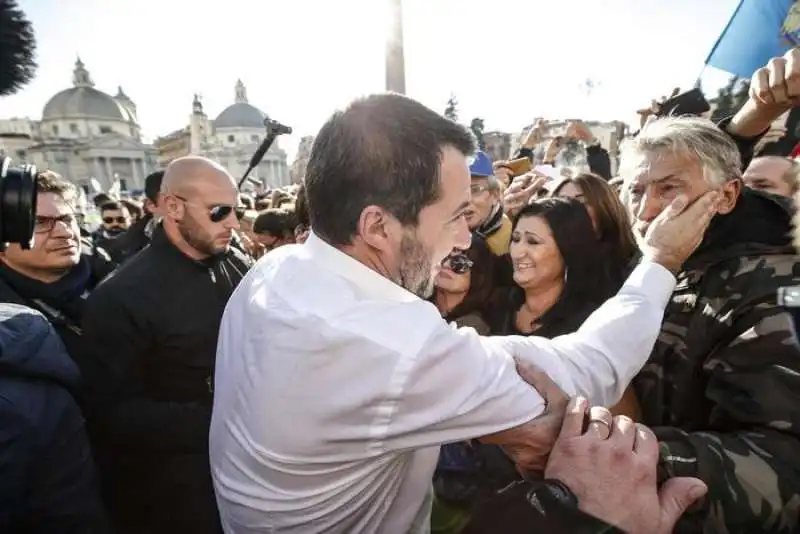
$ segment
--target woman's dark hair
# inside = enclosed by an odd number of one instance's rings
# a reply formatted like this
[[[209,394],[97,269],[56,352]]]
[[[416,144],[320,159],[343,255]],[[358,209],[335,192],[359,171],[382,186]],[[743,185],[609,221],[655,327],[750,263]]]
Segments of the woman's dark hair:
[[[305,189],[305,185],[301,184],[297,191],[295,203],[295,216],[299,224],[306,228],[310,226],[308,207]]]
[[[575,331],[594,310],[618,290],[617,283],[609,275],[607,264],[611,261],[597,237],[587,210],[578,200],[553,197],[536,201],[523,208],[513,220],[514,230],[521,220],[530,217],[542,217],[549,226],[564,263],[565,277],[564,289],[558,301],[536,321],[542,326],[534,333],[545,337],[553,337]],[[524,291],[519,287],[512,298],[512,304],[516,311],[524,302]]]
[[[623,281],[633,258],[638,254],[638,249],[632,229],[630,221],[623,204],[608,182],[599,176],[591,173],[583,173],[573,178],[567,178],[554,189],[552,193],[553,197],[557,196],[566,183],[573,183],[583,194],[587,205],[592,207],[596,215],[597,233],[607,253],[615,258],[617,271],[615,276],[620,276],[620,283]]]
[[[453,320],[481,310],[489,299],[494,289],[496,260],[485,239],[473,233],[471,245],[465,254],[473,263],[470,273],[470,287],[462,302],[453,309],[447,316],[447,320]]]

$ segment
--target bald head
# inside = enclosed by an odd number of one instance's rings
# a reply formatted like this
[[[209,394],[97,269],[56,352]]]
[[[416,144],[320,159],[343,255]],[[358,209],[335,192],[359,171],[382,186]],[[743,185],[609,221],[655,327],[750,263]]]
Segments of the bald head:
[[[165,172],[160,191],[165,194],[190,194],[211,185],[216,188],[230,186],[236,187],[235,181],[228,171],[215,161],[201,156],[191,155],[179,158],[170,163]]]
[[[232,232],[239,228],[237,209],[239,202],[238,191],[233,177],[219,164],[207,158],[196,156],[186,156],[173,161],[165,171],[161,189],[164,215],[163,226],[168,238],[186,255],[195,259],[202,259],[227,251],[232,237]]]

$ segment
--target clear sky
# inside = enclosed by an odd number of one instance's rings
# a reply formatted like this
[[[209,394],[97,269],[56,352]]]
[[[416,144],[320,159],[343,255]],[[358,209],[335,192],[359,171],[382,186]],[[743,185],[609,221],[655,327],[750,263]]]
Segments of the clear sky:
[[[75,57],[81,57],[99,89],[114,94],[119,84],[136,103],[145,136],[152,139],[186,125],[194,92],[202,94],[205,111],[213,118],[233,101],[237,77],[246,84],[250,102],[294,129],[295,135],[281,142],[292,157],[300,135],[314,134],[332,111],[356,96],[384,89],[384,46],[389,14],[385,0],[232,0],[205,2],[182,0],[20,0],[37,33],[39,69],[37,79],[18,94],[0,100],[0,117],[24,116],[39,119],[45,102],[56,92],[70,86]],[[457,96],[462,121],[481,115],[488,129],[516,131],[536,117],[632,120],[634,109],[677,86],[690,88],[703,68],[703,62],[739,0],[404,0],[407,94],[442,112],[451,93]],[[600,85],[589,98],[581,88],[588,77]]]

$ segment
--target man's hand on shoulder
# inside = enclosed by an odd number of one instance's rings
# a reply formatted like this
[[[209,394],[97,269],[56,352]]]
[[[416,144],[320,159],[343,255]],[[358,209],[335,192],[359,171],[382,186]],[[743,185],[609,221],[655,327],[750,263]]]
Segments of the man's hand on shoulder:
[[[552,448],[561,427],[569,398],[547,374],[528,364],[518,361],[517,370],[523,380],[534,387],[545,400],[545,411],[529,422],[512,429],[481,438],[482,442],[499,444],[522,472],[539,472],[543,471]]]

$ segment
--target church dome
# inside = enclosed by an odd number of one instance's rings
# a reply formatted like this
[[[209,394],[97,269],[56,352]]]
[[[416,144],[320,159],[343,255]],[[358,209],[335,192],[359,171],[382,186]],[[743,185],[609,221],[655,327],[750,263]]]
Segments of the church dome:
[[[128,111],[117,101],[111,96],[94,88],[94,84],[80,59],[77,59],[75,67],[72,88],[63,90],[51,97],[45,106],[42,115],[42,120],[80,117],[128,122],[133,119]]]
[[[236,94],[235,103],[224,109],[214,121],[214,126],[216,129],[235,128],[265,128],[264,121],[268,116],[256,107],[248,103],[246,93],[245,87],[241,80],[238,80],[236,86]]]

